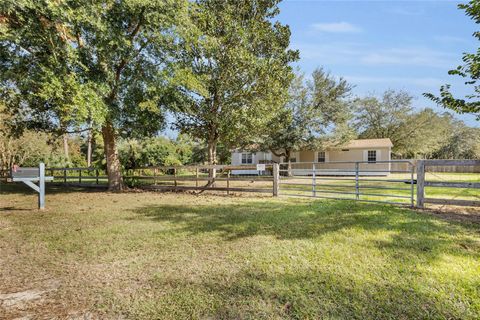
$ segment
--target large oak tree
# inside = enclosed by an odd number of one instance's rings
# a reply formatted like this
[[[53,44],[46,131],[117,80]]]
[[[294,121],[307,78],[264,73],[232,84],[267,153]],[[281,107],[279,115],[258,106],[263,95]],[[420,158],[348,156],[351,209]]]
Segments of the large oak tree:
[[[101,0],[90,1],[72,0],[49,1],[45,0],[11,0],[0,3],[0,94],[10,113],[16,116],[16,128],[26,127],[54,131],[60,134],[74,130],[85,130],[87,122],[102,130],[110,190],[120,190],[123,184],[116,144],[117,136],[149,135],[159,130],[164,124],[163,106],[171,103],[175,96],[168,91],[169,67],[177,40],[176,31],[184,19],[188,2],[181,0],[133,0],[129,1]]]
[[[182,82],[178,84],[179,90],[189,97],[189,103],[183,105],[175,110],[177,128],[193,137],[200,138],[208,145],[208,163],[217,164],[217,147],[219,143],[229,146],[241,146],[266,131],[268,123],[278,112],[285,100],[292,75],[290,63],[298,58],[298,52],[289,50],[290,28],[274,20],[279,12],[277,5],[280,0],[198,0],[193,2],[190,11],[191,27],[182,38],[181,67],[185,75]]]

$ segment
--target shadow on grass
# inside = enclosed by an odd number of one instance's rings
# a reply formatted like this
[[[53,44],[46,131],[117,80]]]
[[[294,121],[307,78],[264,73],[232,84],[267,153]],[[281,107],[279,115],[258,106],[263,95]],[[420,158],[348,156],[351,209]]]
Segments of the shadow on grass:
[[[48,183],[46,185],[46,194],[60,194],[64,193],[85,192],[105,192],[105,189],[94,188],[86,187],[64,186],[57,184],[53,185]],[[23,183],[19,182],[12,183],[8,183],[0,182],[0,195],[5,194],[18,194],[27,195],[36,194],[35,191]]]
[[[338,270],[300,271],[293,273],[268,273],[250,269],[239,273],[232,277],[226,277],[220,274],[198,282],[194,282],[182,279],[163,279],[159,277],[152,280],[151,287],[161,292],[163,296],[139,304],[143,317],[147,318],[174,313],[184,318],[192,318],[193,309],[196,313],[193,318],[234,319],[268,319],[272,318],[285,319],[476,319],[480,310],[469,307],[474,301],[474,295],[451,289],[449,295],[439,295],[436,290],[421,282],[421,278],[406,276],[391,282],[365,275],[367,279],[358,278],[354,279]],[[391,270],[399,270],[398,266],[392,266]],[[130,314],[134,319],[139,314]]]
[[[364,204],[345,201],[321,201],[310,202],[293,201],[245,202],[230,204],[198,205],[158,205],[144,207],[136,210],[136,219],[175,224],[174,232],[187,233],[193,237],[209,233],[220,237],[226,242],[259,235],[273,236],[280,240],[305,239],[320,240],[333,232],[339,235],[328,239],[333,247],[337,241],[348,242],[352,237],[352,245],[363,247],[366,256],[379,251],[384,256],[386,265],[372,265],[372,274],[354,276],[341,268],[351,262],[341,261],[334,267],[315,263],[310,271],[300,268],[293,273],[283,271],[271,272],[264,268],[258,268],[253,261],[230,281],[225,282],[229,277],[219,274],[197,283],[187,281],[158,278],[154,280],[159,287],[168,286],[178,290],[173,296],[185,308],[186,314],[200,305],[208,305],[201,297],[208,297],[208,303],[220,306],[217,310],[207,310],[199,316],[212,316],[216,318],[241,318],[274,312],[277,318],[354,318],[359,319],[404,318],[474,318],[479,315],[480,310],[468,307],[475,303],[475,293],[467,293],[479,283],[458,284],[446,290],[452,293],[443,296],[442,289],[432,287],[419,270],[424,265],[436,266],[433,262],[446,255],[462,257],[474,262],[480,260],[480,245],[476,236],[480,228],[474,225],[466,225],[442,220],[407,209],[381,205]],[[150,309],[159,311],[176,304],[175,312],[182,312],[177,301],[169,301],[170,297],[162,297],[160,304]],[[449,286],[442,279],[438,284]],[[351,263],[363,263],[361,259]]]
[[[424,255],[427,260],[443,253],[466,254],[480,250],[479,244],[466,236],[466,232],[480,232],[480,225],[467,225],[456,222],[445,221],[407,209],[385,205],[377,205],[357,203],[350,201],[320,201],[310,202],[248,202],[224,205],[220,204],[192,206],[186,205],[158,205],[144,207],[136,210],[137,216],[133,219],[149,219],[153,221],[173,223],[179,225],[175,230],[192,234],[215,233],[227,240],[232,240],[259,235],[267,235],[282,239],[305,239],[321,237],[334,232],[349,232],[354,235],[366,231],[373,233],[386,231],[392,233],[388,242],[377,240],[376,245],[380,248],[393,247],[397,250],[404,250],[414,254]]]

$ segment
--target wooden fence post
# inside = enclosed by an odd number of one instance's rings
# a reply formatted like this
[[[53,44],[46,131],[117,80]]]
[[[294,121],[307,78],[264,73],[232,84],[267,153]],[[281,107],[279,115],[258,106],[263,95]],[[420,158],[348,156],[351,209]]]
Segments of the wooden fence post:
[[[198,183],[199,171],[198,167],[196,167],[195,174],[196,179],[195,177],[196,188],[198,188]]]
[[[228,170],[227,173],[227,195],[231,194],[230,193],[230,170]]]
[[[99,182],[99,170],[97,169],[95,170],[96,178],[96,183],[98,186]]]
[[[174,168],[174,179],[175,191],[177,191],[177,170],[178,169]]]
[[[424,208],[424,200],[425,192],[424,194],[425,174],[425,161],[420,159],[417,163],[417,207],[420,208]]]
[[[157,185],[157,179],[156,181],[157,172],[157,168],[154,168],[153,174],[154,178],[154,185]]]
[[[82,171],[80,168],[79,173],[79,184],[81,184],[82,178]]]
[[[278,197],[279,193],[280,178],[279,171],[279,165],[278,163],[274,163],[273,166],[273,195],[274,197]]]
[[[67,170],[66,169],[62,170],[64,171],[64,184],[68,183],[67,182]]]
[[[411,191],[410,189],[411,195],[410,195],[411,197],[410,201],[411,203],[411,208],[414,208],[414,186],[415,188],[414,181],[415,166],[411,163],[409,165],[411,174],[410,179],[411,177],[410,183]]]

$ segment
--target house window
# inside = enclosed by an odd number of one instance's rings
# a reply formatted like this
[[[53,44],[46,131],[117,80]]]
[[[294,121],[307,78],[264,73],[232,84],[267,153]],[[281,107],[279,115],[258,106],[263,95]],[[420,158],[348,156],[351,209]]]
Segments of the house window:
[[[369,163],[375,163],[377,159],[377,155],[376,150],[368,150],[367,157],[368,155],[367,159]]]
[[[320,163],[322,163],[326,161],[325,152],[323,151],[322,151],[318,152],[317,162],[318,161]]]
[[[252,153],[242,153],[242,159],[241,163],[244,164],[252,164],[253,162],[253,160]]]

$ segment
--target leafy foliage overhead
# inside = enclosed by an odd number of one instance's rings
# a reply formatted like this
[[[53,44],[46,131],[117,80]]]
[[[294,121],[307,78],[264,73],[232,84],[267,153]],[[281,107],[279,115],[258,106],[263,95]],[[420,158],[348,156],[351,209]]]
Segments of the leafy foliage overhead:
[[[2,99],[7,103],[10,112],[15,114],[18,120],[37,128],[60,130],[66,126],[79,125],[90,119],[101,125],[108,117],[120,132],[129,135],[155,132],[164,121],[159,106],[168,102],[165,86],[167,73],[159,67],[168,63],[171,56],[168,52],[174,48],[174,20],[185,12],[184,2],[171,0],[99,1],[87,2],[83,1],[11,0],[1,3],[2,17],[0,23],[0,79]]]
[[[188,103],[179,106],[174,110],[176,115],[176,128],[193,136],[204,140],[209,146],[209,160],[215,162],[217,143],[222,142],[227,145],[238,145],[254,137],[266,129],[266,125],[282,104],[286,96],[286,90],[292,78],[290,63],[298,58],[298,53],[288,49],[290,34],[289,28],[274,20],[279,12],[277,0],[259,0],[247,1],[225,0],[198,0],[193,3],[190,10],[191,26],[182,38],[179,67],[182,72],[176,73],[182,75],[178,80],[178,87],[189,99]]]
[[[464,64],[459,66],[455,69],[449,71],[449,75],[456,75],[465,78],[465,85],[471,86],[473,92],[467,95],[463,98],[455,98],[451,91],[451,85],[446,84],[440,87],[440,97],[430,93],[424,93],[425,96],[438,104],[462,114],[465,113],[470,113],[476,115],[478,120],[480,120],[480,87],[478,84],[480,77],[480,49],[476,53],[464,53],[462,59]],[[466,4],[460,4],[458,8],[465,10],[467,15],[478,24],[480,23],[480,2],[477,0],[472,0]],[[480,31],[477,31],[472,35],[480,41]]]

